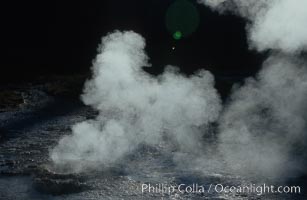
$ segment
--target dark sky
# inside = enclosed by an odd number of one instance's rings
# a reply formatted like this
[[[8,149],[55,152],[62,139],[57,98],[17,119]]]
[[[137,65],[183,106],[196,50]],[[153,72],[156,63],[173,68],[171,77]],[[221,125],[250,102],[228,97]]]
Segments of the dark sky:
[[[88,71],[95,56],[97,47],[102,37],[115,29],[124,30],[133,30],[141,34],[146,38],[147,44],[146,50],[154,67],[149,70],[155,73],[161,72],[166,64],[179,65],[183,72],[191,73],[199,68],[205,68],[217,75],[233,76],[253,74],[259,67],[262,56],[248,50],[246,41],[245,28],[246,22],[238,17],[227,15],[220,16],[207,8],[192,1],[199,13],[200,21],[198,29],[189,36],[178,40],[173,39],[172,35],[167,31],[165,23],[165,16],[169,6],[176,0],[121,0],[63,1],[56,0],[52,1],[22,1],[18,2],[12,1],[6,5],[2,6],[2,36],[1,40],[4,56],[1,60],[1,80],[18,80],[26,77],[30,78],[43,74],[57,74],[83,73]],[[173,46],[177,48],[172,52]]]

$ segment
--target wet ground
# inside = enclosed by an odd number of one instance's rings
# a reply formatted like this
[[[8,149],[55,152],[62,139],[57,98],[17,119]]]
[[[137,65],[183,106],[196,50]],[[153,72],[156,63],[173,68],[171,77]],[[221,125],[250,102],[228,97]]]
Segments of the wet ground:
[[[11,109],[0,113],[0,199],[7,200],[20,200],[57,199],[61,200],[114,199],[238,199],[307,199],[306,194],[270,194],[258,195],[254,193],[219,193],[213,190],[208,191],[212,184],[221,184],[233,186],[247,185],[254,182],[250,179],[225,173],[217,169],[192,170],[188,167],[177,166],[173,159],[175,153],[166,142],[154,147],[142,146],[125,158],[115,167],[100,169],[78,174],[62,174],[54,171],[49,159],[49,150],[54,147],[62,136],[70,133],[70,125],[95,117],[96,113],[90,108],[85,106],[79,101],[75,99],[62,97],[52,97],[37,89],[32,89],[25,92],[23,103],[15,109]],[[193,183],[203,186],[206,192],[182,192],[176,189],[171,193],[167,193],[142,191],[142,187],[149,184],[159,187],[158,183],[164,186],[176,186],[180,184],[193,185]],[[304,186],[307,181],[303,178],[297,177],[292,179],[292,184],[301,185],[301,193],[304,193]],[[276,180],[276,184],[282,183]],[[188,157],[190,155],[182,155]]]

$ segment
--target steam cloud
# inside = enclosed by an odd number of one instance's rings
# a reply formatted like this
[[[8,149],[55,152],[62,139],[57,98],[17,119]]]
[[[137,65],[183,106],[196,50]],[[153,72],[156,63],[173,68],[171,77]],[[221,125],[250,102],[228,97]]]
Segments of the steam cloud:
[[[287,175],[295,175],[294,173],[300,171],[306,156],[306,116],[307,84],[307,71],[300,61],[289,58],[285,58],[278,56],[271,56],[264,64],[263,68],[259,73],[256,78],[250,78],[245,81],[245,85],[233,91],[233,93],[229,103],[225,108],[220,121],[220,148],[228,164],[234,169],[244,173],[253,173],[257,175],[278,177],[287,170]]]
[[[260,51],[268,49],[275,49],[290,53],[296,52],[302,50],[307,47],[307,28],[306,24],[307,20],[307,1],[303,0],[198,0],[202,3],[221,13],[228,12],[232,12],[245,18],[249,21],[249,25],[247,28],[251,47],[255,48]]]
[[[204,4],[221,13],[232,12],[247,19],[248,23],[247,30],[250,47],[260,51],[271,50],[269,58],[265,62],[262,69],[255,78],[248,78],[243,86],[234,88],[231,96],[221,115],[219,122],[219,148],[226,161],[231,168],[240,172],[265,176],[279,176],[287,171],[288,176],[303,170],[306,158],[306,125],[307,79],[306,63],[300,56],[300,52],[306,49],[307,43],[307,1],[299,0],[199,0]]]
[[[87,82],[82,99],[86,105],[90,105],[99,111],[99,116],[94,120],[87,121],[77,124],[72,128],[73,134],[63,138],[51,153],[51,157],[55,164],[74,171],[81,171],[87,168],[96,168],[103,165],[110,165],[143,143],[153,145],[157,144],[162,140],[162,136],[167,134],[170,139],[182,149],[193,151],[198,145],[204,129],[209,123],[217,120],[221,107],[219,96],[213,86],[215,78],[207,71],[203,70],[189,77],[179,74],[175,67],[168,66],[163,74],[156,78],[149,75],[142,70],[142,66],[149,66],[147,57],[144,51],[145,41],[141,36],[133,32],[122,32],[116,31],[103,38],[102,44],[93,67],[93,78]]]
[[[269,176],[279,176],[286,171],[296,173],[304,168],[306,157],[306,130],[307,75],[306,64],[300,54],[307,48],[307,1],[303,0],[198,0],[202,3],[221,13],[232,12],[247,19],[248,23],[247,30],[250,47],[259,51],[270,50],[270,55],[255,78],[247,78],[244,85],[234,87],[231,95],[223,110],[219,96],[214,88],[214,77],[207,71],[201,71],[190,77],[179,74],[175,67],[168,66],[164,73],[158,77],[153,77],[141,70],[143,66],[149,66],[147,57],[144,51],[145,41],[141,36],[133,32],[122,32],[116,31],[104,37],[93,67],[93,78],[87,82],[82,97],[84,103],[99,111],[98,118],[74,125],[72,134],[61,139],[59,143],[51,152],[51,158],[57,166],[63,166],[77,172],[92,167],[96,168],[102,165],[111,165],[141,144],[157,145],[165,134],[183,150],[191,152],[196,151],[202,146],[200,138],[210,122],[218,122],[218,152],[230,168],[241,173]],[[207,157],[202,159],[208,163]]]

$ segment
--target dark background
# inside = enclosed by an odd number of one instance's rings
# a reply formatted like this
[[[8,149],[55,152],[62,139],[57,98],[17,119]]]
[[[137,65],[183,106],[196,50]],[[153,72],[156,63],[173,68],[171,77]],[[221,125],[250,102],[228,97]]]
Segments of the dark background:
[[[23,80],[30,80],[38,76],[54,74],[73,74],[88,73],[92,62],[95,57],[97,48],[102,36],[116,29],[123,30],[132,30],[141,34],[146,38],[147,45],[146,50],[154,67],[148,70],[152,73],[158,73],[162,71],[164,66],[168,64],[177,65],[184,73],[191,73],[197,69],[202,68],[208,69],[219,78],[245,77],[253,74],[259,69],[263,56],[249,50],[246,41],[245,20],[232,15],[219,15],[202,5],[198,5],[195,1],[191,1],[198,9],[200,16],[200,25],[196,32],[189,36],[178,41],[173,39],[172,35],[167,30],[165,24],[165,15],[168,8],[175,0],[123,0],[61,1],[57,0],[51,1],[46,1],[13,1],[1,6],[2,31],[1,43],[2,53],[0,78],[2,82],[17,82]],[[172,51],[174,45],[176,50]]]

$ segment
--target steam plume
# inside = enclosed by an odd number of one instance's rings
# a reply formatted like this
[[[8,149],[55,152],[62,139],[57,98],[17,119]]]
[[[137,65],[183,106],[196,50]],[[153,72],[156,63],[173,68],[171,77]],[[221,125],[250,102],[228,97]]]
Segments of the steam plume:
[[[247,27],[251,47],[255,48],[260,51],[268,49],[275,49],[290,53],[296,52],[305,49],[307,46],[307,28],[306,24],[307,20],[307,1],[303,0],[198,0],[202,3],[221,13],[226,12],[232,12],[247,19],[249,23]]]
[[[243,86],[234,87],[231,97],[221,113],[221,104],[219,96],[213,86],[215,78],[208,72],[203,70],[189,77],[180,74],[175,67],[168,66],[163,74],[158,77],[152,77],[142,70],[143,66],[149,66],[147,57],[144,51],[145,41],[141,36],[133,32],[121,32],[117,31],[104,37],[93,67],[93,78],[87,82],[82,97],[83,102],[99,111],[98,117],[75,125],[72,129],[72,135],[65,136],[51,152],[51,158],[57,166],[66,167],[74,171],[81,171],[90,167],[98,168],[102,165],[111,165],[143,143],[151,145],[157,145],[165,134],[183,150],[190,152],[197,151],[198,147],[202,146],[200,139],[207,125],[212,122],[218,122],[218,132],[219,152],[230,167],[236,171],[267,176],[278,176],[285,172],[297,172],[303,169],[306,156],[306,116],[305,112],[307,99],[307,72],[301,54],[307,48],[307,1],[303,0],[199,0],[204,4],[221,13],[232,12],[247,19],[248,23],[247,27],[249,46],[259,51],[270,50],[270,55],[255,78],[248,78]]]
[[[307,71],[300,61],[279,57],[281,56],[271,56],[264,64],[263,68],[256,78],[250,78],[245,81],[245,85],[238,89],[234,90],[229,104],[225,108],[220,121],[220,149],[223,153],[228,164],[234,169],[244,173],[253,173],[257,175],[268,176],[279,176],[286,171],[288,175],[293,175],[294,172],[300,171],[305,157],[306,123],[306,119],[307,81]]]
[[[286,171],[290,175],[303,169],[306,158],[306,133],[306,123],[307,77],[306,64],[300,56],[300,52],[305,50],[307,45],[307,1],[299,0],[199,0],[204,4],[221,13],[232,12],[247,19],[247,27],[249,46],[259,51],[271,50],[271,53],[256,78],[248,78],[243,86],[234,88],[233,93],[221,116],[219,123],[219,148],[230,167],[241,172],[267,176],[279,176]]]
[[[89,120],[75,125],[72,130],[73,134],[63,138],[51,153],[51,158],[57,166],[62,166],[75,171],[81,171],[89,167],[97,168],[103,165],[111,165],[123,156],[132,151],[141,143],[152,145],[158,144],[164,134],[168,134],[171,141],[182,149],[191,150],[195,149],[200,143],[203,128],[209,123],[217,120],[221,108],[219,96],[213,86],[215,78],[207,71],[203,70],[189,77],[179,74],[175,67],[168,66],[163,74],[156,78],[149,75],[142,70],[142,66],[149,66],[147,57],[144,51],[145,41],[141,36],[133,32],[122,32],[116,31],[103,38],[98,54],[93,67],[93,78],[86,83],[82,99],[84,103],[91,106],[99,111],[99,116],[94,120]]]

